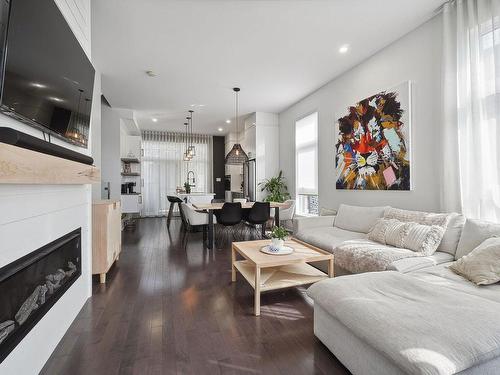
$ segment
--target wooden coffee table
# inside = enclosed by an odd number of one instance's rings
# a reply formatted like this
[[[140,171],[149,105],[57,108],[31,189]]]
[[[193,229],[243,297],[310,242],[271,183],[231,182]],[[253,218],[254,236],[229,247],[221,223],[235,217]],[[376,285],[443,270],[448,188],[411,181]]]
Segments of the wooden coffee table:
[[[263,240],[240,242],[232,242],[232,282],[236,282],[236,271],[240,272],[245,279],[255,290],[255,302],[254,307],[256,316],[260,316],[260,296],[261,292],[314,283],[334,276],[334,259],[333,254],[303,242],[296,239],[285,241],[285,245],[294,248],[294,252],[289,255],[268,255],[259,250],[264,246],[270,244],[270,240]],[[328,275],[308,263],[328,261]],[[241,255],[245,259],[237,261],[237,254]]]

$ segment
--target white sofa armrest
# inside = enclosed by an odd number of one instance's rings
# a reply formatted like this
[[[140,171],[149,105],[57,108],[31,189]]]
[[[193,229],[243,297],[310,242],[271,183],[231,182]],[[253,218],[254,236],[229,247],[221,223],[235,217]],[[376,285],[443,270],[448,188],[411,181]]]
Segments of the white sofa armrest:
[[[302,231],[310,228],[325,227],[333,227],[334,222],[335,220],[335,216],[316,216],[312,217],[295,217],[293,220],[293,233],[298,233]]]

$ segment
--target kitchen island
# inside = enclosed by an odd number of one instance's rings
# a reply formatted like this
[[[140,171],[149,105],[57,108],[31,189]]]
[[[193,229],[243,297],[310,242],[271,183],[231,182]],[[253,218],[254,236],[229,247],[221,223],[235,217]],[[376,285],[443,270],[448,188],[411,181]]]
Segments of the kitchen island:
[[[209,204],[215,196],[215,193],[214,193],[193,192],[189,194],[185,193],[178,193],[177,196],[178,197],[184,201],[184,202],[192,204]]]

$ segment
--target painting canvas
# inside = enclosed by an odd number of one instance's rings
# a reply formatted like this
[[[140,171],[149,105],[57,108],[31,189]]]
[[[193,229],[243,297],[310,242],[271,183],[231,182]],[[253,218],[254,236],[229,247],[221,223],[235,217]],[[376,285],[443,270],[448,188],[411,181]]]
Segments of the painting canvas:
[[[336,160],[336,189],[361,190],[410,190],[410,113],[410,82],[406,82],[390,90],[383,91],[360,101],[353,106],[348,107],[347,114],[338,119],[337,127]]]

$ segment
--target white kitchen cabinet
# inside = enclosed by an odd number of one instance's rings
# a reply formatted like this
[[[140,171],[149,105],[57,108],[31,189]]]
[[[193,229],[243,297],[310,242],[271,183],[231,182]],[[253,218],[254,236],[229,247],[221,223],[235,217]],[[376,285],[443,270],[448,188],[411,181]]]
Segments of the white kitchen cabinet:
[[[134,213],[138,214],[141,212],[142,206],[142,196],[139,194],[129,194],[125,195],[121,195],[121,201],[122,213],[128,213],[132,214]]]

